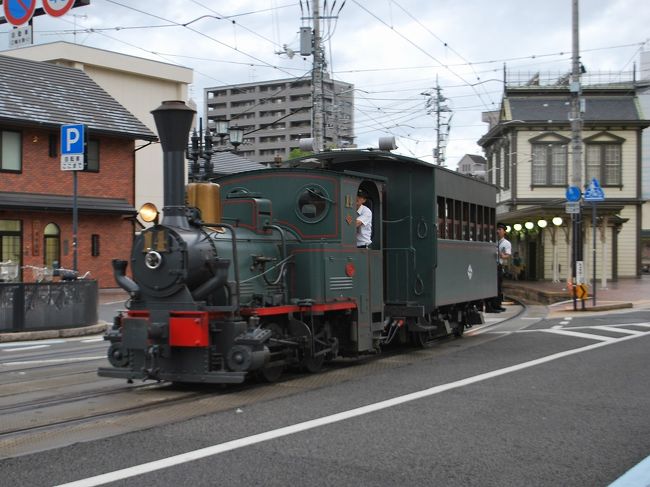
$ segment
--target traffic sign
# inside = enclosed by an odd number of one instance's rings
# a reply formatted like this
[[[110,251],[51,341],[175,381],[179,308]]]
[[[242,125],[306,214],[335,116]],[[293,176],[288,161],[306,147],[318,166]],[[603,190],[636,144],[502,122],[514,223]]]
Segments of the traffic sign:
[[[4,14],[7,21],[13,25],[19,26],[28,22],[33,15],[36,7],[36,0],[4,0],[3,4]]]
[[[580,214],[580,202],[578,201],[569,201],[565,203],[565,212],[568,214]]]
[[[75,0],[43,0],[43,8],[47,14],[51,16],[58,17],[63,15],[67,12],[74,6]]]
[[[581,192],[579,188],[575,186],[569,186],[566,190],[566,197],[567,201],[572,202],[576,202],[580,200],[581,196]]]
[[[84,154],[85,142],[84,140],[85,128],[83,124],[70,124],[61,126],[61,170],[85,170],[85,159]]]
[[[604,192],[597,179],[592,177],[592,182],[585,192],[584,197],[584,201],[597,202],[604,201],[605,197]]]

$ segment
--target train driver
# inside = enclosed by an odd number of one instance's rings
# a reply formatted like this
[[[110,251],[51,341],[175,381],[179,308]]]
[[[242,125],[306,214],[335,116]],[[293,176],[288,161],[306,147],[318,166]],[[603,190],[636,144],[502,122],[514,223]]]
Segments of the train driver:
[[[359,189],[356,198],[357,213],[356,226],[356,240],[357,248],[367,248],[371,246],[372,224],[372,212],[365,204],[368,198],[368,194],[364,189]]]

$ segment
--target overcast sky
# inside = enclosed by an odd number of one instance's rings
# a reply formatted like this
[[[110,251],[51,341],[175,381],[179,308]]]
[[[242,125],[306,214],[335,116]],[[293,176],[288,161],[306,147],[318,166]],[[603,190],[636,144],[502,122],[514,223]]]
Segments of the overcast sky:
[[[322,22],[328,68],[334,78],[355,84],[355,130],[359,147],[376,146],[379,136],[396,135],[400,153],[433,162],[432,150],[436,139],[434,116],[426,112],[427,95],[438,83],[453,115],[446,154],[447,165],[453,169],[464,153],[482,154],[475,142],[487,131],[480,112],[499,108],[504,68],[528,77],[539,71],[557,76],[571,69],[571,0],[328,0],[327,5],[321,0],[321,14],[333,17]],[[91,0],[91,6],[74,9],[61,18],[42,16],[35,19],[35,44],[63,40],[194,68],[194,80],[190,93],[202,112],[204,87],[304,76],[311,70],[312,57],[288,56],[283,46],[299,52],[298,29],[310,23],[306,0]],[[641,50],[650,50],[650,3],[646,0],[580,0],[580,38],[581,60],[590,75],[599,71],[619,73],[632,70]],[[7,48],[9,24],[0,25],[0,48]]]

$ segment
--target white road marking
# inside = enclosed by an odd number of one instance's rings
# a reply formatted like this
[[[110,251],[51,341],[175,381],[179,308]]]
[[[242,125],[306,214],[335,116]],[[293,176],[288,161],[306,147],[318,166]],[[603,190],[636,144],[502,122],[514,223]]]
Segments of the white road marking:
[[[564,327],[561,325],[555,325],[550,328],[554,329],[561,329]]]
[[[600,335],[586,333],[582,333],[565,329],[541,329],[540,332],[551,333],[556,334],[576,337],[597,340],[605,342],[616,341],[616,338],[602,336]]]
[[[98,337],[100,338],[86,339],[80,340],[81,343],[91,343],[104,341],[103,337]]]
[[[602,325],[598,326],[591,327],[594,329],[615,332],[624,334],[635,335],[641,335],[645,333],[641,331],[636,330],[624,329],[626,328],[611,326]]]
[[[103,355],[101,356],[77,357],[54,359],[39,360],[27,361],[19,361],[0,363],[0,365],[7,367],[11,366],[24,365],[35,365],[61,363],[87,361],[103,359],[107,356]]]
[[[93,487],[125,479],[212,456],[248,446],[283,437],[368,414],[438,394],[484,381],[574,355],[586,352],[616,343],[639,338],[642,335],[631,335],[614,340],[610,340],[558,353],[453,382],[437,386],[372,404],[265,432],[146,463],[60,485],[57,487]]]
[[[31,345],[33,346],[28,346],[13,348],[8,348],[2,350],[5,352],[11,352],[29,350],[48,348],[51,346],[49,345]]]
[[[558,323],[561,325],[566,325],[570,323],[570,321],[569,320],[565,320]]]
[[[21,346],[40,345],[49,345],[54,344],[65,343],[65,340],[61,339],[53,339],[49,340],[22,341],[4,343],[0,343],[0,349],[7,348],[17,347]]]

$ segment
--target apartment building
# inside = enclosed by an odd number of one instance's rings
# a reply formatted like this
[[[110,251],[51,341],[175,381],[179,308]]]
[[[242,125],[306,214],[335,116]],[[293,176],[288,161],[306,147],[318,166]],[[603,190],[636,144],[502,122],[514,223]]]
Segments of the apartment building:
[[[271,81],[231,85],[206,88],[204,93],[205,111],[209,129],[215,134],[216,120],[230,120],[230,125],[245,129],[243,143],[238,148],[241,155],[255,162],[270,162],[277,156],[287,159],[291,150],[299,148],[299,139],[312,137],[312,83],[310,79],[283,79]],[[344,82],[327,79],[323,82],[324,128],[324,147],[343,147],[352,145],[354,141],[353,123],[354,85]]]

